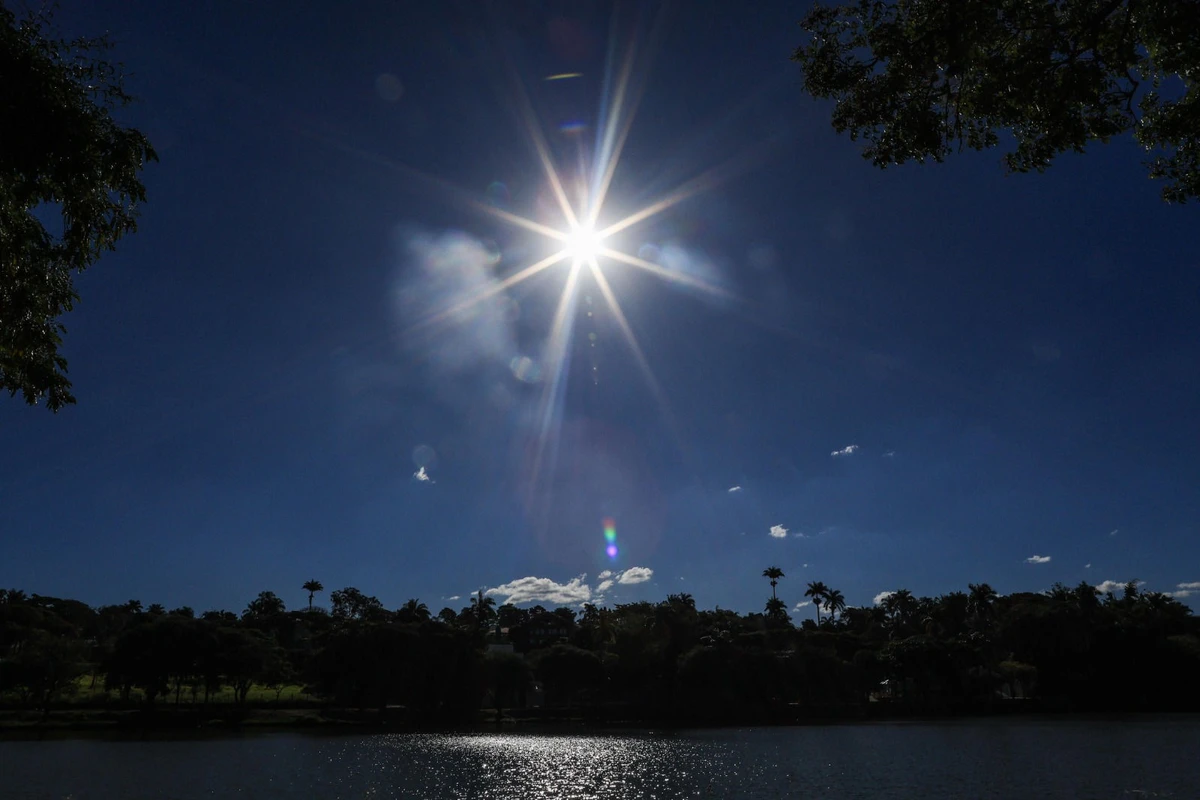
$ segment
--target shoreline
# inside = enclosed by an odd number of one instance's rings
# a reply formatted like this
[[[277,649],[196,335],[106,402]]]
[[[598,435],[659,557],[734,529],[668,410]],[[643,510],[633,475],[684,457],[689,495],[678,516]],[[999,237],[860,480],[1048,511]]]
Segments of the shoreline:
[[[1038,721],[1081,719],[1128,719],[1132,717],[1157,717],[1200,718],[1196,710],[1096,709],[1049,708],[1023,704],[1019,707],[970,712],[906,713],[899,709],[888,709],[889,713],[793,714],[770,717],[730,717],[725,719],[628,717],[623,715],[601,716],[593,712],[558,710],[551,714],[506,713],[497,721],[494,710],[483,711],[473,719],[417,721],[384,712],[313,708],[251,708],[232,713],[199,713],[191,709],[147,712],[143,709],[65,709],[52,711],[49,716],[29,710],[0,709],[0,740],[33,740],[45,738],[159,738],[177,736],[222,737],[261,733],[304,732],[319,734],[354,733],[404,733],[518,731],[549,733],[572,731],[603,732],[607,730],[655,732],[741,728],[804,727],[868,724],[929,724],[1007,719]]]

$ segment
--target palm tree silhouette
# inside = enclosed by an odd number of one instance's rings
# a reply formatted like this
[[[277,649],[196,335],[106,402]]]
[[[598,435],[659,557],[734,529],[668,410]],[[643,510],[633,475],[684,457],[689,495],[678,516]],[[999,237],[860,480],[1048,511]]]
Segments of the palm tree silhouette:
[[[323,591],[324,588],[321,582],[314,579],[310,579],[304,583],[302,588],[308,592],[308,610],[311,611],[313,606],[313,600],[315,593]]]
[[[772,597],[776,599],[776,587],[779,580],[785,576],[782,570],[776,566],[771,566],[763,571],[762,576],[769,578],[772,589]]]
[[[429,620],[431,616],[430,611],[427,605],[415,598],[411,598],[398,611],[398,617],[404,622],[410,622],[425,621]]]
[[[786,604],[775,597],[771,597],[766,603],[765,608],[765,613],[768,618],[773,620],[777,620],[781,622],[787,619]]]
[[[808,584],[808,589],[804,592],[804,596],[811,599],[816,609],[818,626],[821,620],[820,613],[821,605],[825,600],[829,591],[828,587],[821,581],[815,581]]]
[[[482,627],[488,619],[495,615],[495,608],[496,604],[494,598],[486,596],[481,588],[477,593],[477,595],[470,598],[470,606],[475,617],[477,626]]]
[[[839,590],[833,589],[827,589],[824,600],[824,606],[831,618],[836,614],[845,610],[846,605],[843,593]]]

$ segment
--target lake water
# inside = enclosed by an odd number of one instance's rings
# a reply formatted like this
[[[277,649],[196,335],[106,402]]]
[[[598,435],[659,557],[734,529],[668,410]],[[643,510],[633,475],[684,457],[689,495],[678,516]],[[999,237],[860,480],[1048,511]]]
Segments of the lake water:
[[[122,800],[219,797],[276,798],[473,798],[535,800],[542,798],[1025,798],[1200,798],[1200,718],[1155,718],[1090,720],[1000,720],[715,730],[676,733],[588,734],[584,735],[511,733],[334,735],[287,733],[166,741],[117,741],[91,738],[41,741],[0,741],[0,795],[4,800],[118,798]]]

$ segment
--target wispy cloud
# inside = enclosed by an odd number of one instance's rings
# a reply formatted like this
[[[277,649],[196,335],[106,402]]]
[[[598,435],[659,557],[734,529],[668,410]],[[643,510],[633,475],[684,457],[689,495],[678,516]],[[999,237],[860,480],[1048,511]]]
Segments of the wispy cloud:
[[[894,458],[896,454],[894,450],[890,450],[883,453],[881,457],[886,458]]]
[[[586,575],[581,575],[565,583],[559,583],[551,579],[531,576],[522,578],[485,590],[485,594],[503,597],[505,602],[517,605],[527,603],[551,603],[561,605],[575,605],[589,601],[592,597],[591,587],[585,583]]]
[[[884,591],[877,594],[873,599],[873,604],[878,605],[882,604],[886,599],[896,593],[893,591]]]
[[[1184,599],[1196,594],[1200,594],[1200,581],[1196,582],[1188,582],[1178,583],[1176,587],[1176,591],[1165,593],[1168,595],[1177,599]]]
[[[1176,591],[1163,593],[1169,596],[1178,599],[1184,599],[1189,597],[1196,593],[1192,590],[1180,590]]]
[[[613,586],[614,582],[611,578],[603,580],[597,585],[596,590],[597,593],[602,593],[607,591]]]
[[[637,584],[646,582],[652,579],[654,573],[652,569],[645,567],[640,567],[634,566],[622,572],[617,579],[618,583],[623,584]]]
[[[1200,581],[1195,582],[1186,582],[1177,584],[1177,589],[1182,590],[1200,590]]]
[[[1090,569],[1092,566],[1093,565],[1089,562],[1090,563],[1085,564],[1084,568],[1086,569]]]
[[[425,467],[421,466],[416,472],[414,472],[412,477],[417,481],[422,482],[434,482],[430,475],[427,472]]]
[[[1095,586],[1100,593],[1105,594],[1112,592],[1113,593],[1123,590],[1127,582],[1123,581],[1106,580]],[[1137,581],[1138,586],[1143,582]]]
[[[811,601],[801,601],[803,602],[798,602],[795,606],[793,610],[798,611],[803,608],[811,606]]]
[[[444,598],[447,601],[456,601],[461,599],[461,595],[453,595],[455,596],[451,596]]]
[[[1025,563],[1036,564],[1043,564],[1048,563],[1053,559],[1049,556],[1033,555],[1025,559]]]
[[[774,538],[786,538],[788,534],[788,529],[781,524],[777,524],[770,527],[769,531],[769,535]]]
[[[597,579],[601,581],[612,577],[615,574],[609,570],[604,570],[597,575]]]
[[[1113,529],[1113,530],[1109,532],[1109,536],[1111,537],[1115,536],[1119,533],[1119,529]]]
[[[842,457],[851,455],[859,449],[859,446],[855,444],[850,444],[841,449],[832,451],[830,456],[837,457]]]
[[[739,493],[743,491],[743,489],[740,485],[731,486],[727,491],[732,494],[733,493]]]

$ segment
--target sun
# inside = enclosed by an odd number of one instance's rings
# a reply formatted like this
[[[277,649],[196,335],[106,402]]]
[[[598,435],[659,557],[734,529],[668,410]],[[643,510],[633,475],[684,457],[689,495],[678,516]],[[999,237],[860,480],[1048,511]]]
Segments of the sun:
[[[573,263],[589,264],[595,261],[600,254],[602,249],[603,235],[590,224],[573,225],[566,233],[564,241],[566,254]]]

